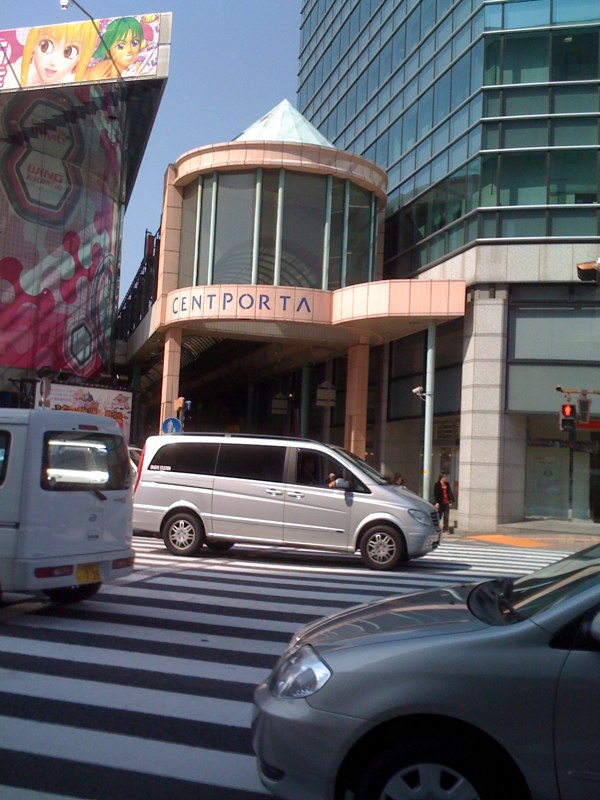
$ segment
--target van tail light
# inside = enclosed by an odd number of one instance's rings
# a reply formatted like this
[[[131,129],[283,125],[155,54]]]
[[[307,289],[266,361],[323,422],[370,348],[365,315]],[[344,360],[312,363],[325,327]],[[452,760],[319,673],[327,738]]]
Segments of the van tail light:
[[[134,562],[135,556],[128,557],[114,560],[113,559],[112,565],[112,569],[116,570],[121,569],[129,568],[134,566]]]
[[[145,444],[144,444],[138,465],[136,479],[133,492],[135,494],[140,480],[143,466],[145,457]]]
[[[73,565],[62,565],[64,566],[44,567],[35,568],[34,572],[35,578],[51,578],[72,575],[74,571]]]

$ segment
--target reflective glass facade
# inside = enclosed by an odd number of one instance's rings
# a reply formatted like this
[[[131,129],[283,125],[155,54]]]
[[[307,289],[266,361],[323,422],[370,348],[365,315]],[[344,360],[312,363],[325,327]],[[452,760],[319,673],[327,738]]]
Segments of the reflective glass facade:
[[[303,5],[298,109],[338,147],[368,157],[388,171],[389,192],[384,277],[408,276],[477,240],[597,240],[600,231],[598,217],[598,152],[600,3],[596,0],[533,0],[485,4],[478,0],[306,0]]]
[[[222,284],[250,284],[293,286],[330,290],[370,281],[374,275],[378,204],[374,194],[348,180],[296,171],[258,168],[254,170],[217,172],[201,175],[182,189],[182,224],[180,240],[179,286]]]

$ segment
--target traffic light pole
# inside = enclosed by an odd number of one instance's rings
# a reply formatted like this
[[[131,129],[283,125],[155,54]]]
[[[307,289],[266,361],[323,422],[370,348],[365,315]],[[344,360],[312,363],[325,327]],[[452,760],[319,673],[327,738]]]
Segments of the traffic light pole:
[[[576,431],[569,431],[569,438],[568,442],[569,452],[568,492],[568,520],[573,521],[573,513],[574,499],[573,495],[574,477],[574,457],[576,438]]]

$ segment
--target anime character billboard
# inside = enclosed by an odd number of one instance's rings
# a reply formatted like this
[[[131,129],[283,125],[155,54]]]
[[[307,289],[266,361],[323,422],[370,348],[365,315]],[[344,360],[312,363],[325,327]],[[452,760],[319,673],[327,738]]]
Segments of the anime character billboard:
[[[142,77],[151,77],[157,75],[160,22],[160,14],[103,19],[0,31],[0,90]]]

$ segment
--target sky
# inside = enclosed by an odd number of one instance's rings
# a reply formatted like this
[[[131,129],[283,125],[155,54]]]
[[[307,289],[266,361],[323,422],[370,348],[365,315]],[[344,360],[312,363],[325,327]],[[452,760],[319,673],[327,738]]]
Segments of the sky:
[[[158,231],[162,205],[164,174],[167,166],[184,153],[197,147],[233,140],[246,128],[286,98],[296,106],[296,98],[301,0],[161,0],[160,5],[154,0],[77,0],[94,18],[172,12],[173,20],[169,75],[167,83],[125,216],[119,297],[125,296],[143,257],[145,231]],[[83,20],[87,18],[73,3],[66,11],[60,9],[60,0],[0,0],[0,30]]]

